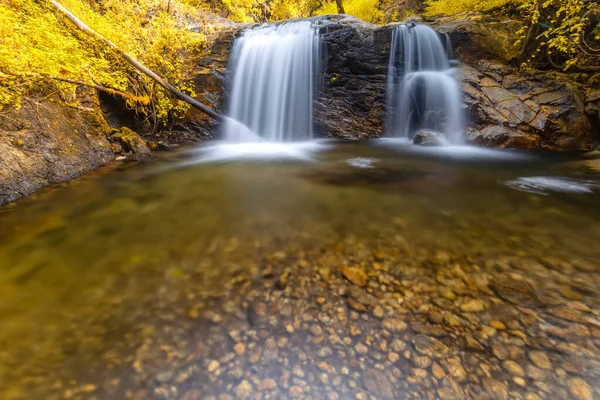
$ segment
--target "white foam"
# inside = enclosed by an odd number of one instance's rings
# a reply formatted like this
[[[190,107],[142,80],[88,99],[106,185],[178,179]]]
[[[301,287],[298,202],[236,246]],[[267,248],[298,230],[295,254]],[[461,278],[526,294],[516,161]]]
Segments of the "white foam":
[[[419,154],[426,154],[430,155],[456,159],[489,160],[523,160],[532,159],[532,155],[521,152],[503,149],[494,149],[468,145],[429,146],[421,146],[413,144],[411,139],[404,138],[382,138],[376,140],[376,143],[392,149],[396,148],[410,153]]]
[[[357,157],[355,158],[347,159],[346,162],[351,166],[358,168],[368,169],[369,168],[374,168],[372,164],[378,161],[380,161],[379,160],[375,158]]]
[[[548,195],[548,191],[556,192],[575,193],[591,193],[595,190],[600,189],[600,184],[593,181],[561,177],[523,177],[513,180],[505,182],[505,185],[516,190],[543,195]]]
[[[213,142],[213,144],[201,147],[196,150],[197,156],[192,160],[187,161],[185,164],[207,163],[214,162],[242,160],[264,160],[287,159],[294,159],[308,161],[314,161],[314,154],[328,148],[326,141],[316,140],[296,142],[276,142],[262,141],[242,143],[233,143],[225,141],[221,142]]]

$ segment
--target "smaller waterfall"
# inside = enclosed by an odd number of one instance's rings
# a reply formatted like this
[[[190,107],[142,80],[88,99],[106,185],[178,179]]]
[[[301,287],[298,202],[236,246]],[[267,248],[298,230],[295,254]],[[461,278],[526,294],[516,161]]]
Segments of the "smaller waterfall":
[[[320,43],[317,30],[313,28],[310,21],[296,21],[277,25],[268,25],[246,31],[234,41],[229,68],[232,74],[229,103],[228,116],[242,124],[228,121],[224,126],[225,138],[230,141],[243,142],[260,139],[278,142],[284,142],[308,140],[313,136],[312,112],[315,83],[317,81],[320,62]],[[255,134],[249,133],[245,126]]]
[[[461,108],[462,94],[455,75],[457,71],[450,66],[451,46],[447,36],[442,39],[438,33],[426,25],[414,24],[396,26],[392,33],[387,89],[387,105],[388,117],[386,123],[386,136],[410,138],[419,131],[433,131],[443,133],[450,143],[459,144],[463,142],[463,132],[464,126]]]

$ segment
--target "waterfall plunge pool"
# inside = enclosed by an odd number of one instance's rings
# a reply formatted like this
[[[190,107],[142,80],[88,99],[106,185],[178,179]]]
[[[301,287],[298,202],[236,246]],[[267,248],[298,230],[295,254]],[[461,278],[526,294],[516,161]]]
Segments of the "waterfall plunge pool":
[[[236,371],[236,365],[252,365],[248,373],[279,380],[296,363],[307,373],[322,374],[317,365],[324,348],[333,349],[327,363],[349,369],[351,375],[339,375],[346,394],[353,391],[346,381],[366,372],[339,352],[365,343],[356,329],[384,341],[378,317],[348,308],[343,267],[358,267],[367,271],[369,294],[377,299],[386,318],[401,318],[407,326],[398,337],[408,342],[423,329],[431,329],[452,350],[467,374],[479,368],[462,338],[466,335],[478,336],[494,320],[527,333],[527,348],[544,350],[549,346],[588,346],[578,335],[594,330],[600,306],[598,263],[600,256],[599,161],[570,154],[469,149],[426,149],[382,141],[353,143],[328,141],[308,144],[321,147],[306,158],[211,157],[211,143],[199,152],[186,150],[162,154],[139,164],[115,164],[0,209],[0,313],[1,331],[0,398],[62,398],[65,392],[85,394],[92,390],[99,398],[118,398],[151,386],[185,393],[193,389],[215,395],[232,391],[245,379],[229,372],[217,381],[207,367],[214,359],[226,371]],[[572,363],[588,366],[580,375],[592,386],[596,353],[582,351],[565,355],[550,353],[553,367],[568,370]],[[504,279],[530,286],[544,307],[532,309],[531,298],[498,293],[494,282]],[[343,346],[307,332],[315,323],[350,343]],[[570,329],[573,323],[560,318],[576,318],[584,328],[549,338],[548,329]],[[516,346],[514,338],[498,333],[481,343]],[[382,361],[363,355],[367,371],[377,371],[375,363],[387,363],[389,347]],[[271,348],[275,342],[278,358],[269,358],[266,351],[255,361],[255,349]],[[331,389],[317,379],[303,388],[318,393]],[[393,390],[424,391],[417,382],[404,387],[397,378]],[[465,304],[475,301],[485,306],[480,313],[465,312]],[[505,370],[497,370],[494,379],[513,382]],[[245,345],[243,354],[230,357],[234,343]],[[543,381],[554,391],[563,388],[561,380]],[[482,352],[483,360],[494,364],[491,353]],[[391,366],[380,374],[394,374]],[[400,362],[395,368],[413,368]],[[559,313],[564,305],[570,314]]]

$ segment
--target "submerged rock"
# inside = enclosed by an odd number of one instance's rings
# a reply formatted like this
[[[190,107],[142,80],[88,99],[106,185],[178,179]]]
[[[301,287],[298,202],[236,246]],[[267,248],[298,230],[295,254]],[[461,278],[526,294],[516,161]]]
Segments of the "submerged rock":
[[[366,273],[362,269],[358,267],[344,267],[342,271],[343,276],[349,281],[358,286],[366,286],[368,282],[368,277]]]
[[[379,398],[386,399],[394,399],[393,386],[384,372],[373,369],[369,369],[363,373],[363,384],[366,389],[371,393],[375,395]]]
[[[497,279],[492,283],[492,287],[499,297],[513,304],[525,307],[534,308],[543,307],[544,303],[540,299],[535,290],[531,285],[523,281],[508,278],[506,279]]]
[[[435,132],[421,131],[416,134],[413,138],[413,143],[417,145],[424,146],[443,146],[448,144],[448,142],[442,133]]]

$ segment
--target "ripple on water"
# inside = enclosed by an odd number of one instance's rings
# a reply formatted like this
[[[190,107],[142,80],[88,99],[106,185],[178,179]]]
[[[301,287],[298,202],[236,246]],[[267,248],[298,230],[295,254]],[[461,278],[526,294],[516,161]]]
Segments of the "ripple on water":
[[[549,177],[539,176],[537,177],[521,177],[514,180],[506,181],[505,185],[516,190],[543,195],[548,195],[548,192],[581,193],[579,194],[592,193],[596,190],[600,189],[600,184],[594,181],[562,177]]]

